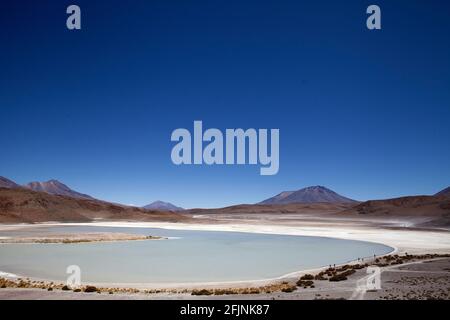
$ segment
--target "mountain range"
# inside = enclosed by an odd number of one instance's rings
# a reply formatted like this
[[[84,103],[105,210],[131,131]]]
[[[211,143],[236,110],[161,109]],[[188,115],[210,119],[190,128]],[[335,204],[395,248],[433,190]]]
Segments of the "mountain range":
[[[88,195],[73,190],[64,184],[56,180],[52,180],[45,182],[34,182],[21,186],[6,178],[0,176],[0,222],[78,221],[88,221],[100,219],[155,220],[161,220],[180,221],[187,218],[188,214],[222,214],[269,213],[287,213],[323,215],[331,214],[341,216],[369,215],[375,217],[428,217],[431,224],[450,226],[450,187],[446,188],[431,196],[414,196],[359,202],[343,196],[323,186],[313,186],[294,191],[285,191],[254,205],[246,204],[214,209],[194,209],[186,210],[179,214],[184,209],[167,202],[156,201],[142,208],[111,203],[95,199]]]
[[[12,189],[21,188],[27,189],[39,192],[43,192],[54,195],[58,195],[70,197],[78,199],[82,199],[95,200],[92,196],[82,193],[76,191],[70,188],[66,185],[59,181],[54,179],[44,182],[31,182],[22,186],[17,184],[13,181],[4,177],[0,176],[0,188],[8,188]],[[163,211],[181,211],[185,209],[168,202],[156,201],[141,208],[150,210]]]
[[[189,220],[189,217],[170,211],[152,210],[141,208],[128,206],[92,199],[68,196],[69,195],[56,195],[41,191],[36,191],[20,186],[17,187],[3,180],[0,189],[0,223],[30,223],[56,221],[59,222],[84,222],[104,220],[108,221],[115,220],[138,221],[161,221],[176,222]],[[52,189],[49,191],[56,191]]]
[[[299,203],[308,204],[318,203],[341,204],[356,204],[360,202],[339,194],[329,188],[322,186],[310,186],[294,191],[284,191],[274,196],[257,203],[257,205],[295,204]],[[44,182],[31,182],[22,186],[7,178],[0,176],[0,188],[24,188],[40,192],[44,192],[49,194],[66,196],[81,199],[85,199],[96,200],[92,196],[76,191],[59,181],[54,179]],[[158,200],[142,207],[144,209],[168,211],[181,211],[186,209],[177,206],[171,203]],[[450,186],[433,195],[440,197],[450,197]]]
[[[44,192],[49,194],[66,196],[74,198],[83,199],[89,199],[93,200],[94,198],[86,194],[80,193],[71,189],[66,185],[58,181],[53,179],[45,182],[31,182],[22,186],[17,184],[11,180],[0,176],[0,188],[8,188],[13,189],[22,188],[40,192]]]

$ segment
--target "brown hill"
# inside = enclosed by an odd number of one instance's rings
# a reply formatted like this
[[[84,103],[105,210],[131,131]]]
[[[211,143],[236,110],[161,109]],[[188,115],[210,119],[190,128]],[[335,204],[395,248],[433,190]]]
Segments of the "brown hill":
[[[373,200],[364,202],[342,212],[340,214],[352,214],[365,215],[373,217],[397,218],[417,218],[426,219],[426,225],[433,226],[450,226],[450,198],[439,196],[409,196],[405,197],[382,200]]]
[[[16,189],[0,188],[0,223],[19,223],[24,222],[28,223],[37,222],[55,221],[64,222],[78,222],[91,221],[95,219],[116,220],[153,221],[170,221],[174,222],[178,221],[187,220],[188,218],[179,214],[171,212],[155,211],[109,203],[104,201],[74,198],[60,195],[52,195],[44,192],[40,192],[24,189]]]
[[[213,209],[192,209],[184,211],[185,213],[194,214],[237,214],[244,213],[242,214],[263,213],[313,213],[317,214],[330,213],[336,213],[351,208],[355,204],[341,203],[337,203],[333,204],[329,203],[295,203],[293,204],[245,204]]]
[[[450,226],[450,198],[431,196],[411,196],[399,198],[383,200],[373,200],[355,204],[349,203],[310,203],[281,204],[251,205],[246,204],[214,209],[194,209],[186,210],[185,213],[198,215],[199,214],[221,214],[225,215],[229,214],[238,216],[248,214],[298,214],[310,218],[318,217],[331,219],[342,218],[358,220],[360,218],[373,219],[379,221],[401,220],[407,222],[417,227],[444,227],[446,228]]]
[[[354,210],[360,214],[386,215],[386,214],[399,216],[432,215],[450,213],[450,200],[444,197],[428,196],[410,196],[406,197],[382,200],[372,200],[361,203],[351,209]]]

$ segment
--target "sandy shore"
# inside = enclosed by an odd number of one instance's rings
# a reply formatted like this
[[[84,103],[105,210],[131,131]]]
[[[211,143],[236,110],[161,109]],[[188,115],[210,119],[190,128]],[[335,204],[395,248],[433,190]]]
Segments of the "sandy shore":
[[[79,234],[55,234],[38,236],[28,237],[0,237],[0,243],[5,244],[31,244],[35,243],[44,244],[73,244],[80,243],[103,242],[126,241],[160,240],[165,238],[154,236],[137,235],[120,233],[83,233]]]

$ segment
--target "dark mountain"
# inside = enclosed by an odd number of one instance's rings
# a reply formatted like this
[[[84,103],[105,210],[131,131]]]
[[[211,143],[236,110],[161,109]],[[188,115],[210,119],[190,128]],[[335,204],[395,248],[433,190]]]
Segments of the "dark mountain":
[[[258,204],[280,204],[303,203],[356,203],[357,201],[347,198],[325,187],[321,186],[313,186],[305,188],[293,192],[289,191],[283,192],[271,198],[264,200]]]
[[[439,192],[435,194],[435,196],[439,196],[450,197],[450,187],[446,187],[448,188],[444,189]]]
[[[3,188],[20,188],[20,185],[19,185],[12,181],[4,177],[0,176],[0,187]]]
[[[61,195],[75,198],[84,199],[95,199],[87,194],[84,194],[74,191],[64,184],[56,180],[51,180],[46,182],[31,182],[24,186],[25,188],[40,192],[44,192],[55,195]]]
[[[183,208],[179,207],[176,206],[171,203],[167,202],[160,201],[156,201],[152,203],[143,207],[145,209],[153,210],[170,211],[180,211],[184,210]]]

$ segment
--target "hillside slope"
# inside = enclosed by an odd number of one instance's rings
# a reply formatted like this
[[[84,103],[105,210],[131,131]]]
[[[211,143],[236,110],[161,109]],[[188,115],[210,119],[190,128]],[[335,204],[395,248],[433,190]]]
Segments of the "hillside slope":
[[[73,190],[66,185],[58,181],[53,179],[45,182],[31,182],[23,186],[33,191],[44,192],[49,193],[49,194],[66,196],[76,198],[85,199],[89,199],[93,200],[94,198],[86,194],[81,193]]]
[[[83,222],[102,219],[105,220],[123,220],[146,221],[183,221],[189,219],[184,216],[173,212],[153,211],[140,208],[124,206],[101,201],[75,198],[64,196],[56,195],[24,189],[14,189],[0,188],[0,223],[26,223],[51,221],[68,222]]]

